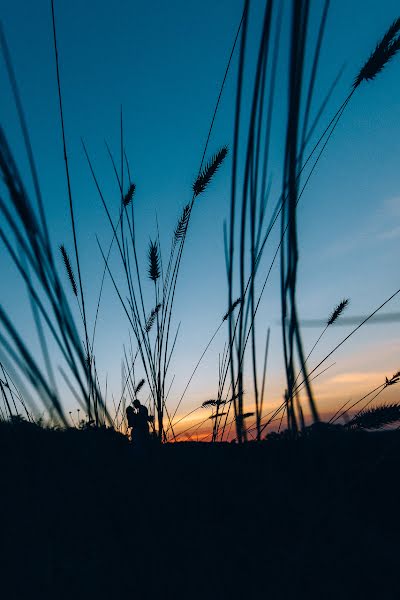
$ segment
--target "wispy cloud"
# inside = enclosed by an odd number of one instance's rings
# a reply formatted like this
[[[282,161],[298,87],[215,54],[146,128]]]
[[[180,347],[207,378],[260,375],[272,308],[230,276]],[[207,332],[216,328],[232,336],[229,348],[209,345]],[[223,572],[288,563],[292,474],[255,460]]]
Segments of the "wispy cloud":
[[[336,375],[329,380],[329,385],[339,385],[346,384],[344,385],[355,384],[372,384],[381,380],[383,381],[387,373],[382,371],[366,372],[357,371],[353,371]]]
[[[378,235],[379,239],[384,240],[391,240],[400,237],[400,226],[397,226],[393,228],[383,232]]]
[[[359,252],[361,247],[364,250],[372,246],[378,242],[389,241],[400,237],[400,226],[396,224],[400,214],[400,196],[395,197],[387,198],[379,202],[380,208],[378,214],[374,213],[364,221],[356,232],[339,238],[327,247],[325,251],[328,257],[338,257],[347,255],[353,252]]]

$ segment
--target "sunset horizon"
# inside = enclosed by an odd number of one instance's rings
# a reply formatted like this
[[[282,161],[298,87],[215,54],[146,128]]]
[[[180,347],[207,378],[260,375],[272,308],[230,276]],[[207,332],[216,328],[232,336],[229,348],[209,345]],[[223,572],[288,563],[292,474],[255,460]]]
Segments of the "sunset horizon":
[[[5,600],[48,597],[123,598],[208,598],[335,599],[397,599],[396,526],[397,471],[400,465],[400,286],[397,275],[400,232],[400,104],[399,100],[400,22],[397,0],[170,0],[4,1],[0,17],[0,78],[2,85],[0,140],[0,233],[2,280],[0,297],[0,456],[4,485],[0,503],[4,520],[4,558],[0,589]]]

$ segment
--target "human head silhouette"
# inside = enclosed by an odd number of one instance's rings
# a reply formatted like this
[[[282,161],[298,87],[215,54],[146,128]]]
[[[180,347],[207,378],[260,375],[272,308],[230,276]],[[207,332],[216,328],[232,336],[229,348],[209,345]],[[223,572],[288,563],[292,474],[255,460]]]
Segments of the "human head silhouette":
[[[139,400],[137,399],[136,398],[133,402],[133,406],[137,409],[141,406],[141,404]]]

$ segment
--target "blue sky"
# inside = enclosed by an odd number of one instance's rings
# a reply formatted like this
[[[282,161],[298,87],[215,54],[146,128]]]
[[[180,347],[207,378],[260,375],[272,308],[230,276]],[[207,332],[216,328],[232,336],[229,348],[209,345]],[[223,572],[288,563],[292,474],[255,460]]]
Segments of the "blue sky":
[[[126,147],[137,188],[136,205],[139,257],[144,262],[148,241],[156,233],[155,213],[159,219],[161,240],[165,253],[181,207],[191,198],[190,187],[196,175],[211,116],[242,9],[240,0],[166,1],[56,1],[61,75],[72,182],[89,315],[92,320],[102,267],[95,236],[106,243],[111,235],[82,152],[81,137],[85,140],[108,199],[118,209],[118,191],[104,143],[105,138],[116,153],[119,145],[119,109],[123,105]],[[374,82],[362,86],[352,99],[299,206],[299,311],[301,318],[325,318],[342,296],[352,299],[347,316],[367,314],[398,288],[397,256],[400,231],[400,179],[398,161],[400,146],[399,60],[397,56]],[[4,0],[2,18],[27,115],[54,246],[65,243],[72,254],[72,244],[57,106],[57,96],[52,39],[50,3]],[[172,407],[179,397],[195,363],[226,310],[227,297],[222,235],[223,220],[228,218],[230,163],[229,158],[204,196],[199,199],[193,215],[178,286],[174,323],[182,323],[171,374],[176,374],[171,394]],[[332,1],[317,82],[315,109],[342,65],[346,67],[321,123],[326,123],[346,95],[356,73],[390,23],[398,16],[398,2],[392,1]],[[398,370],[400,324],[367,326],[335,355],[336,365],[315,385],[322,412],[335,402],[379,384],[383,376]],[[100,315],[97,348],[98,365],[118,397],[123,343],[129,343],[128,325],[108,280]],[[261,306],[257,328],[261,350],[268,325],[272,328],[267,404],[279,403],[284,387],[279,321],[280,313],[278,275],[276,267]],[[37,344],[23,289],[3,252],[0,265],[4,275],[1,299],[34,349]],[[194,378],[182,408],[182,414],[216,393],[218,372],[217,358],[225,340],[223,330]],[[287,57],[283,51],[280,62],[273,134],[271,172],[274,181],[279,182],[285,125]],[[232,146],[236,63],[234,58],[210,142],[210,153],[224,144]],[[0,68],[1,93],[0,116],[24,173],[26,164],[15,110],[4,67]],[[253,2],[248,59],[254,56],[259,33],[258,27],[262,2]],[[337,327],[322,341],[314,360],[321,357],[351,328]],[[310,41],[314,41],[322,3],[312,2]],[[277,243],[273,235],[266,250],[263,266],[267,269]],[[319,330],[304,329],[305,349],[311,345]],[[283,35],[287,35],[289,3],[285,4]],[[398,299],[388,306],[388,311],[399,311]],[[65,393],[66,405],[73,408],[73,402]]]

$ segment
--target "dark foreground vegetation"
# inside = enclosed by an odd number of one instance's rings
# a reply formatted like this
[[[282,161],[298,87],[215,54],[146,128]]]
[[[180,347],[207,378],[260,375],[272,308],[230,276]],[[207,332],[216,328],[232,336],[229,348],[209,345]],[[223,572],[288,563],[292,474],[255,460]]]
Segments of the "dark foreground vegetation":
[[[161,445],[141,454],[121,435],[111,430],[45,430],[33,424],[0,424],[2,545],[1,576],[2,598],[157,598],[367,598],[398,598],[398,501],[399,497],[400,435],[398,431],[373,433],[315,426],[295,441],[282,435],[246,445],[190,443]]]

